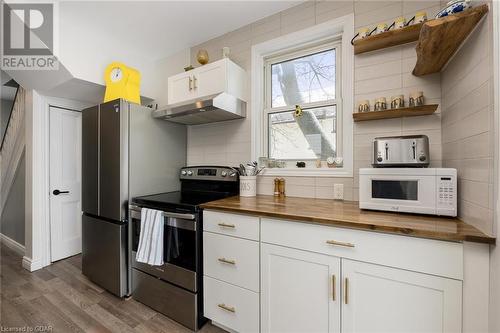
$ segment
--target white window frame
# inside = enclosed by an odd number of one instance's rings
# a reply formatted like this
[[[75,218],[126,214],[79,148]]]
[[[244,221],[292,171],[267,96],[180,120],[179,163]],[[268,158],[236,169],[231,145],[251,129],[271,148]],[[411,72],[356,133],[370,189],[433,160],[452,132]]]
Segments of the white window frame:
[[[267,117],[267,113],[263,112],[265,106],[266,59],[287,51],[295,49],[303,49],[308,46],[317,45],[322,42],[330,41],[336,37],[341,36],[341,68],[340,72],[342,77],[340,86],[341,92],[339,96],[342,102],[341,106],[342,132],[342,145],[343,168],[315,168],[315,161],[306,161],[307,168],[290,167],[266,169],[263,174],[271,176],[298,176],[353,177],[353,123],[352,116],[354,93],[353,85],[354,71],[354,51],[350,41],[354,33],[354,14],[348,15],[296,32],[279,37],[256,45],[252,46],[251,99],[251,113],[252,131],[251,148],[252,158],[256,161],[259,157],[267,156],[267,118],[265,127],[263,118]]]
[[[271,79],[272,65],[318,53],[334,49],[336,53],[335,62],[335,98],[323,101],[300,104],[303,109],[309,109],[313,108],[335,106],[336,110],[336,140],[337,156],[342,157],[342,143],[343,139],[342,126],[342,102],[341,79],[341,36],[339,35],[325,41],[321,41],[314,44],[305,46],[299,49],[286,50],[285,52],[265,58],[264,107],[262,121],[264,145],[263,150],[264,157],[269,155],[269,114],[291,111],[295,110],[295,105],[284,106],[280,107],[272,107],[272,94]],[[294,167],[298,160],[290,159],[281,159],[286,161],[288,167]],[[314,162],[318,159],[315,158],[311,159],[300,159],[300,161],[305,161]]]

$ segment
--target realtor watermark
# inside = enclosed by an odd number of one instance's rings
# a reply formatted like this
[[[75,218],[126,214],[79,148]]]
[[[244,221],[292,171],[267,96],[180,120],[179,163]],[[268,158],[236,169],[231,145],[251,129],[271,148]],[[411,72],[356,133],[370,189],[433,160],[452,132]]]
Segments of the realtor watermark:
[[[51,2],[35,2],[7,1],[2,3],[1,10],[1,41],[0,68],[4,70],[57,70],[59,66],[59,62],[54,55],[55,37],[55,3]]]

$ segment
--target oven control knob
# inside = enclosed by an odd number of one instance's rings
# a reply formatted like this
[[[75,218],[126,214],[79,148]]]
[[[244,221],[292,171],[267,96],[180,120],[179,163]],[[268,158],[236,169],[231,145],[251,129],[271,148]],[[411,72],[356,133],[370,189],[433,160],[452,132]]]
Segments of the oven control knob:
[[[235,177],[236,175],[236,173],[234,172],[232,172],[228,175],[231,177]]]
[[[227,172],[226,171],[222,171],[221,174],[222,177],[226,177],[227,176]]]
[[[425,155],[421,155],[419,158],[420,161],[423,162],[426,160],[426,156]]]
[[[379,156],[378,158],[377,156],[377,161],[380,162],[384,161],[383,160],[383,158]]]
[[[187,170],[187,175],[190,176],[194,175],[193,174],[193,173],[190,169],[188,172]]]
[[[184,176],[188,173],[184,170],[182,170],[181,173],[182,176]]]

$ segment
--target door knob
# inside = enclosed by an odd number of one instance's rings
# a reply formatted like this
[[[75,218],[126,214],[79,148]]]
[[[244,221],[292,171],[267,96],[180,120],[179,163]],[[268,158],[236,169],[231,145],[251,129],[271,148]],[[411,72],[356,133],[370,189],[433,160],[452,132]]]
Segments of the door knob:
[[[69,193],[69,191],[61,191],[57,189],[53,191],[53,194],[56,195],[62,194]]]

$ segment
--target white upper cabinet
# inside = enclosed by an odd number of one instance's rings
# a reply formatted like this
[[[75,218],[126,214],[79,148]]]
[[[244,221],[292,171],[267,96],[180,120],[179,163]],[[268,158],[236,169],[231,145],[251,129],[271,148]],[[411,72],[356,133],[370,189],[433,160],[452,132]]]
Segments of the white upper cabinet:
[[[199,67],[187,72],[181,73],[168,78],[168,105],[176,104],[195,99],[200,99],[212,95],[226,92],[242,100],[246,100],[245,95],[245,83],[246,75],[244,70],[229,59],[225,58]]]
[[[342,333],[358,332],[462,332],[462,282],[457,280],[445,278],[377,265],[342,259],[342,283],[343,287],[342,328]]]
[[[168,78],[168,103],[173,104],[181,101],[193,99],[195,95],[195,91],[193,87],[193,78],[191,73],[187,72],[183,73]]]
[[[268,244],[261,244],[261,332],[329,332],[340,332],[340,306],[341,302],[340,283],[340,258]]]

